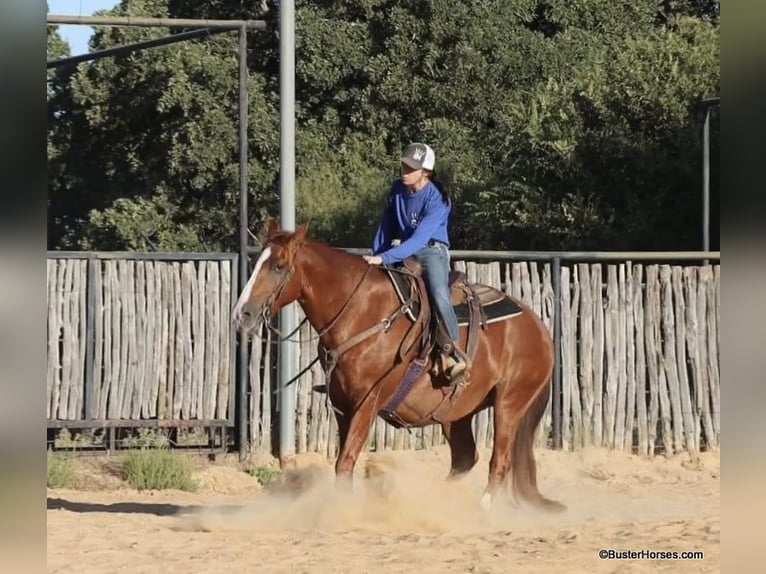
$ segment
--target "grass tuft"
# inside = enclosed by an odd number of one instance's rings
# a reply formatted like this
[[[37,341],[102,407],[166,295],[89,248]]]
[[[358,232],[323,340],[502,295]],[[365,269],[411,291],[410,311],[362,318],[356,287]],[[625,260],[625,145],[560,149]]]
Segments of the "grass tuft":
[[[192,476],[191,468],[187,461],[179,455],[164,448],[154,449],[145,449],[129,452],[126,456],[122,466],[123,478],[130,484],[140,490],[154,490],[173,489],[194,492],[198,489],[198,485]]]
[[[70,455],[48,451],[47,458],[47,486],[50,488],[70,488],[74,486],[75,482],[75,466],[74,457]]]
[[[271,466],[255,466],[247,469],[248,474],[257,479],[262,486],[266,487],[278,480],[281,476],[283,472],[279,469]]]

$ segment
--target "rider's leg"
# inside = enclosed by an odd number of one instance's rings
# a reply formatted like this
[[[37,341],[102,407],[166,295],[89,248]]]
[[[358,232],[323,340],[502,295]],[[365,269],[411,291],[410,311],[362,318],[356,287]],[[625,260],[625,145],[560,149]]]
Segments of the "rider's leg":
[[[450,298],[449,283],[449,255],[447,247],[442,244],[438,243],[433,246],[428,246],[418,251],[416,255],[423,267],[423,274],[432,302],[443,321],[448,334],[453,344],[453,348],[457,348],[459,335],[457,318]],[[457,375],[466,368],[466,364],[454,350],[452,356],[448,358],[447,369],[451,376]]]

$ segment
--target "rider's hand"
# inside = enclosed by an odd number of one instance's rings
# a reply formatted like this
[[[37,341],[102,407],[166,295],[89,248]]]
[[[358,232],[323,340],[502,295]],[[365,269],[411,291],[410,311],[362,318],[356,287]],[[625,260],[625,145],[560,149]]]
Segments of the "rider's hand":
[[[366,255],[362,257],[371,265],[380,265],[383,263],[382,258],[381,256],[372,256]]]

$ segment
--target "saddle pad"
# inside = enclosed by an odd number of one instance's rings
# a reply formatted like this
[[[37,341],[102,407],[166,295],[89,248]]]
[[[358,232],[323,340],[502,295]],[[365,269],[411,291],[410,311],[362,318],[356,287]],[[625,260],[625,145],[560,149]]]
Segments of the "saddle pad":
[[[512,317],[521,313],[522,311],[518,304],[508,297],[504,297],[491,303],[486,303],[482,306],[487,319],[487,323],[490,323]],[[464,326],[469,324],[470,312],[469,307],[467,303],[463,303],[454,307],[458,320],[458,324]]]

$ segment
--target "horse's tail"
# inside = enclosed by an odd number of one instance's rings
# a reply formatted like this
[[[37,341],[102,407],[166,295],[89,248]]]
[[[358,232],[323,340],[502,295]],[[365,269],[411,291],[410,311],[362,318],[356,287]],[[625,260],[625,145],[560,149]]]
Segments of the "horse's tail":
[[[549,396],[550,380],[538,393],[523,415],[513,441],[512,447],[512,487],[514,498],[519,497],[536,506],[552,512],[560,512],[566,510],[566,506],[559,502],[546,498],[539,492],[537,484],[537,471],[533,451],[535,430],[541,419],[546,407]]]

